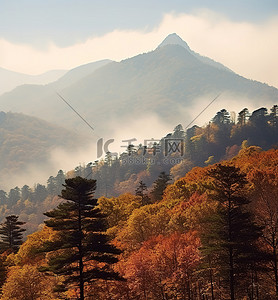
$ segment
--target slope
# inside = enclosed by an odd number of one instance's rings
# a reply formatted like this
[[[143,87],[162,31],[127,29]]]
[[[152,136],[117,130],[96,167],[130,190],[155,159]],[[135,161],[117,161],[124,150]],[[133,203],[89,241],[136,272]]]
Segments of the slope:
[[[184,112],[193,106],[197,98],[204,97],[208,100],[222,92],[226,95],[231,95],[242,105],[242,99],[249,99],[255,107],[275,104],[278,98],[278,90],[265,84],[247,79],[233,72],[222,65],[207,58],[202,57],[191,50],[185,42],[180,42],[178,36],[172,36],[169,42],[165,42],[154,51],[136,56],[119,62],[113,62],[101,67],[67,87],[59,90],[63,97],[92,124],[96,127],[99,134],[106,133],[115,127],[118,122],[128,122],[135,114],[137,118],[152,114],[158,115],[163,122],[172,124],[182,123],[189,115],[184,116]],[[0,104],[6,109],[10,107],[19,111],[42,117],[50,121],[66,125],[73,128],[81,123],[57,96],[53,90],[46,93],[42,91],[40,86],[27,88],[29,92],[23,90],[28,87],[23,87],[10,93],[0,97]]]

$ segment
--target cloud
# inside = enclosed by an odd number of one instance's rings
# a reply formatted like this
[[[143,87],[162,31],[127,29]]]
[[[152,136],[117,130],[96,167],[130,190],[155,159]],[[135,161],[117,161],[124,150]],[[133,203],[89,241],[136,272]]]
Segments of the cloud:
[[[223,15],[206,10],[202,10],[192,14],[165,14],[161,23],[149,32],[147,29],[139,31],[116,30],[102,36],[90,38],[85,42],[62,48],[50,43],[45,51],[40,51],[28,45],[20,44],[14,44],[2,39],[0,41],[0,66],[13,70],[34,74],[43,72],[52,69],[69,69],[90,62],[106,58],[118,61],[145,52],[153,50],[169,33],[176,32],[185,40],[194,51],[220,62],[242,76],[267,83],[278,87],[278,62],[277,58],[278,48],[278,37],[277,33],[278,23],[278,15],[258,24],[247,22],[237,22],[229,20]]]

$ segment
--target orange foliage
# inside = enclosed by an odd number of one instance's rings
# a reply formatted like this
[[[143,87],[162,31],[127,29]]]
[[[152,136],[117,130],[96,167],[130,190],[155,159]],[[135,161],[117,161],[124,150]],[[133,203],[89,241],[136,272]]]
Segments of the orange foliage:
[[[151,239],[143,244],[141,248],[130,256],[126,264],[126,268],[125,275],[128,281],[128,285],[134,296],[139,297],[143,294],[145,298],[156,299],[165,299],[166,295],[170,298],[173,292],[175,295],[182,294],[186,297],[184,287],[190,282],[196,268],[200,262],[200,254],[198,249],[200,246],[200,241],[195,232],[189,232],[185,234],[174,233],[167,237],[160,235]]]

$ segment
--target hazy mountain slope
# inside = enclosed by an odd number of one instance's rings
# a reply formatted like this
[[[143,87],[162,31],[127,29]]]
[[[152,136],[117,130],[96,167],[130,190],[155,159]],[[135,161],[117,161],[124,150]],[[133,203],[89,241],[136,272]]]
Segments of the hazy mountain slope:
[[[3,68],[0,68],[0,95],[1,95],[6,92],[10,91],[20,85],[27,84],[47,84],[49,83],[57,80],[67,72],[66,70],[55,70],[51,71],[38,75],[29,75],[21,73],[14,72]]]
[[[194,105],[197,98],[203,97],[207,98],[208,102],[221,92],[225,95],[233,95],[235,100],[244,106],[242,100],[248,98],[255,107],[276,104],[278,97],[278,90],[265,84],[249,80],[232,72],[222,65],[202,57],[191,51],[187,44],[175,36],[171,36],[170,42],[166,42],[155,50],[117,63],[113,62],[101,67],[67,87],[58,90],[69,103],[74,107],[96,128],[98,133],[107,132],[119,122],[124,122],[126,118],[134,116],[137,118],[156,113],[163,121],[175,124],[184,121],[188,116],[184,116],[184,111]],[[29,91],[17,90],[0,97],[0,105],[6,109],[12,107],[19,111],[36,115],[65,126],[75,127],[83,123],[59,98],[55,93],[54,89],[43,92],[40,87],[26,87]]]
[[[5,111],[20,112],[42,118],[48,121],[55,122],[56,124],[65,125],[62,111],[66,111],[66,118],[73,118],[73,122],[80,123],[79,121],[65,105],[57,95],[56,92],[60,92],[65,88],[77,82],[92,73],[99,68],[111,62],[110,60],[102,60],[77,67],[67,72],[66,74],[56,81],[45,85],[36,85],[26,84],[18,86],[10,92],[6,93],[0,97],[0,101],[1,109],[5,110]],[[74,123],[71,127],[75,127]]]
[[[58,148],[62,148],[68,151],[73,151],[85,145],[85,138],[61,127],[56,126],[40,119],[21,114],[0,112],[0,190],[5,185],[6,187],[9,183],[9,180],[20,174],[28,181],[28,175],[31,167],[35,168],[38,173],[45,170],[47,173],[51,168],[51,163],[50,159],[51,151]],[[52,170],[56,170],[55,166]]]
[[[278,101],[278,90],[261,83],[248,80],[232,72],[217,68],[204,63],[180,46],[176,45],[167,45],[151,52],[117,63],[109,64],[63,91],[65,97],[94,123],[100,127],[106,127],[110,120],[120,120],[127,115],[142,116],[149,113],[156,113],[165,121],[172,121],[185,117],[180,112],[181,107],[185,108],[193,104],[194,100],[199,97],[208,95],[208,102],[212,96],[222,92],[233,94],[241,101],[239,97],[250,98],[256,106],[265,105],[264,103]]]
[[[69,71],[63,76],[51,85],[52,86],[59,89],[62,89],[71,85],[85,77],[89,75],[99,68],[113,61],[107,59],[106,60],[102,60],[95,62],[94,62],[79,66]]]

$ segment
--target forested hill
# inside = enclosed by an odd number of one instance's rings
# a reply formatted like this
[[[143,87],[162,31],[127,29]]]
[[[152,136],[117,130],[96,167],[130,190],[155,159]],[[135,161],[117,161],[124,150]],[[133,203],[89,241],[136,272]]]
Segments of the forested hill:
[[[275,104],[278,97],[278,92],[277,88],[245,78],[233,72],[224,66],[205,57],[200,56],[189,48],[187,44],[175,35],[170,35],[161,45],[151,52],[137,55],[119,62],[101,63],[90,65],[84,68],[80,67],[73,70],[56,82],[46,86],[38,85],[25,85],[17,88],[9,93],[0,96],[0,104],[3,110],[24,113],[38,117],[43,116],[45,120],[70,128],[75,128],[83,125],[79,119],[73,117],[71,110],[65,109],[65,105],[57,95],[56,90],[91,124],[95,125],[96,130],[99,135],[104,135],[114,130],[119,120],[125,121],[134,115],[142,118],[149,115],[156,115],[163,124],[174,124],[179,120],[189,118],[188,110],[193,106],[196,110],[203,108],[202,99],[207,103],[217,95],[222,93],[220,102],[229,100],[232,105],[239,107],[243,98],[255,107]]]
[[[39,171],[45,169],[45,171],[49,170],[50,162],[50,157],[52,149],[61,148],[69,150],[76,149],[87,142],[84,138],[71,131],[49,123],[40,119],[22,114],[7,112],[9,113],[0,112],[0,188],[3,188],[3,186],[10,185],[11,178],[17,175],[26,176],[26,174],[31,167],[35,168]]]
[[[236,120],[224,109],[216,113],[210,123],[203,127],[194,126],[184,132],[182,125],[177,125],[172,134],[168,134],[159,141],[151,141],[146,145],[130,145],[125,152],[118,156],[107,153],[104,159],[78,166],[74,169],[65,173],[61,170],[55,175],[48,178],[47,185],[37,184],[33,187],[26,186],[16,187],[8,191],[0,190],[1,217],[11,214],[18,214],[22,220],[28,222],[28,233],[33,232],[43,220],[42,211],[51,208],[56,203],[55,198],[60,193],[64,179],[79,176],[97,180],[96,196],[116,196],[128,192],[133,194],[142,181],[150,191],[153,187],[153,183],[162,171],[171,175],[172,181],[182,177],[195,166],[206,166],[222,160],[231,158],[238,154],[240,150],[252,146],[257,146],[264,150],[275,148],[278,143],[278,107],[275,105],[268,110],[262,107],[250,113],[246,107],[238,114]],[[172,150],[165,148],[171,144]],[[164,150],[170,150],[167,154]],[[174,148],[179,144],[178,149]]]
[[[72,205],[76,199],[76,189],[89,183],[95,185],[95,181],[77,177],[67,181],[65,186],[76,184],[67,194],[64,189],[63,195],[70,201],[52,211],[50,206],[44,210],[49,218],[45,226],[28,237],[24,243],[12,249],[5,239],[1,245],[1,280],[3,299],[33,299],[46,295],[53,299],[75,299],[81,289],[82,274],[73,263],[78,259],[84,261],[86,274],[93,273],[93,277],[86,277],[85,297],[104,300],[149,299],[153,300],[170,299],[270,299],[275,299],[278,292],[277,263],[277,224],[278,209],[277,205],[278,187],[277,167],[278,163],[278,150],[261,151],[260,147],[252,146],[241,150],[237,156],[220,164],[194,168],[183,177],[166,187],[165,175],[161,175],[155,184],[154,189],[165,193],[148,193],[143,185],[137,189],[136,195],[126,193],[116,197],[101,197],[96,204],[84,196],[77,198],[84,205]],[[100,234],[98,225],[103,219],[103,213],[107,224],[107,231]],[[104,277],[106,271],[115,272],[125,279],[119,281],[120,277]],[[80,235],[85,249],[81,254],[77,255]],[[83,214],[81,220],[82,227],[77,226],[77,212],[82,210]],[[15,233],[29,225],[22,224],[19,217]],[[98,208],[96,217],[90,217],[96,210],[87,208],[84,202]],[[55,208],[58,204],[59,200],[54,198],[52,204]],[[1,230],[2,238],[7,236],[8,231]],[[111,246],[102,246],[105,241],[109,242]],[[32,290],[28,283],[32,282]],[[11,216],[15,221],[17,216]],[[86,239],[90,233],[90,239]],[[23,292],[25,297],[21,298]]]

